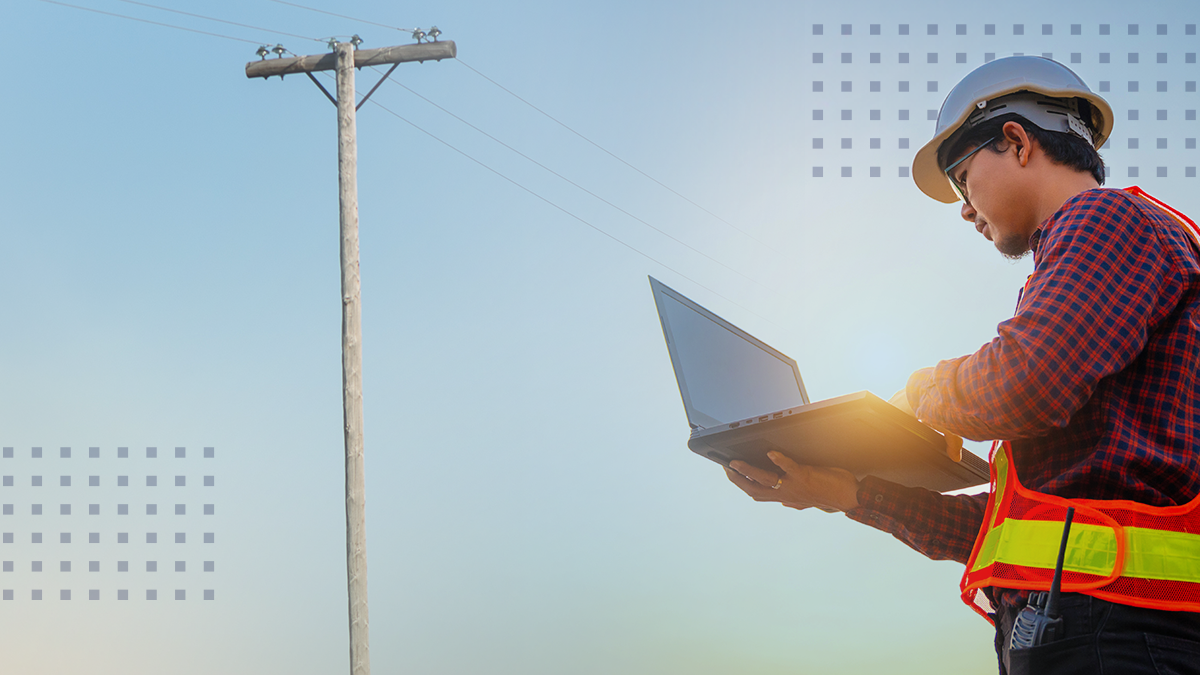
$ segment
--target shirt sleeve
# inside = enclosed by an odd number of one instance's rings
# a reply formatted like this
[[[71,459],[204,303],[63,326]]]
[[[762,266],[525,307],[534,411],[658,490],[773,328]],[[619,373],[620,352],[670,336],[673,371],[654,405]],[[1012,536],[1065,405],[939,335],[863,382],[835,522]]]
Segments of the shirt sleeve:
[[[940,362],[929,377],[909,388],[917,416],[934,426],[974,440],[1037,438],[1065,425],[1087,403],[1101,380],[1127,367],[1143,349],[1154,326],[1163,319],[1183,291],[1181,283],[1164,293],[1163,286],[1178,278],[1159,246],[1154,226],[1120,191],[1088,191],[1068,202],[1045,226],[1037,251],[1037,266],[1025,289],[1016,316],[998,326],[998,337],[972,355]]]
[[[981,526],[987,501],[987,494],[949,496],[921,488],[906,487],[868,475],[860,481],[858,495],[859,506],[846,512],[847,517],[889,533],[918,552],[933,560],[953,560],[966,564]]]

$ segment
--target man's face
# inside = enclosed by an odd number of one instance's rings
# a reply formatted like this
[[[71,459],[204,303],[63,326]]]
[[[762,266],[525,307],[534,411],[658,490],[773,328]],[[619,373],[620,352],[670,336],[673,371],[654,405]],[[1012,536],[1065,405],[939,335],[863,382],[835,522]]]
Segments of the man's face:
[[[1032,172],[1026,170],[1020,160],[1021,146],[1003,137],[992,146],[976,152],[952,170],[951,176],[964,190],[966,199],[961,210],[962,217],[973,224],[978,232],[994,244],[999,252],[1009,258],[1018,259],[1029,253],[1029,240],[1039,223],[1031,217],[1031,205],[1027,199],[1021,199],[1022,194],[1030,194],[1025,188],[1024,183]]]

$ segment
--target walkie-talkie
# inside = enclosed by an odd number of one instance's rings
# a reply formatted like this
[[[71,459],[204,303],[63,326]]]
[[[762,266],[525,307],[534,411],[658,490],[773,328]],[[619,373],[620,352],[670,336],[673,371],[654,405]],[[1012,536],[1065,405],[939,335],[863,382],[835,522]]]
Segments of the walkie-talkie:
[[[1021,610],[1012,628],[1010,643],[1010,650],[1024,649],[1056,641],[1062,638],[1064,634],[1062,618],[1058,614],[1058,606],[1064,560],[1068,537],[1074,513],[1074,507],[1069,507],[1066,514],[1063,534],[1055,570],[1049,593],[1039,592],[1031,593],[1026,607]]]

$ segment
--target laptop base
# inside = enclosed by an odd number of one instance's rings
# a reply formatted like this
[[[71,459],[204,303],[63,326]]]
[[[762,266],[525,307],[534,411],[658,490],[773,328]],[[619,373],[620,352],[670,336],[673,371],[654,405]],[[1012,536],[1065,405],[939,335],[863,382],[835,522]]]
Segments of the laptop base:
[[[870,475],[903,485],[945,492],[988,483],[990,478],[987,462],[964,449],[961,463],[948,458],[944,436],[875,395],[864,391],[710,428],[694,430],[687,445],[693,452],[726,466],[730,461],[739,460],[768,471],[779,471],[766,455],[770,451],[778,451],[801,464],[846,469],[859,478]]]

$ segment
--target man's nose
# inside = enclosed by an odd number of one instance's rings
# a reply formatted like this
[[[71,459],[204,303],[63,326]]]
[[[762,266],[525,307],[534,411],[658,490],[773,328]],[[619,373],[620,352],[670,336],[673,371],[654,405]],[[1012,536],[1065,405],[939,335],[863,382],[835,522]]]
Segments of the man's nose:
[[[965,200],[961,208],[961,215],[963,219],[969,222],[974,222],[977,214],[974,208],[968,203]]]

